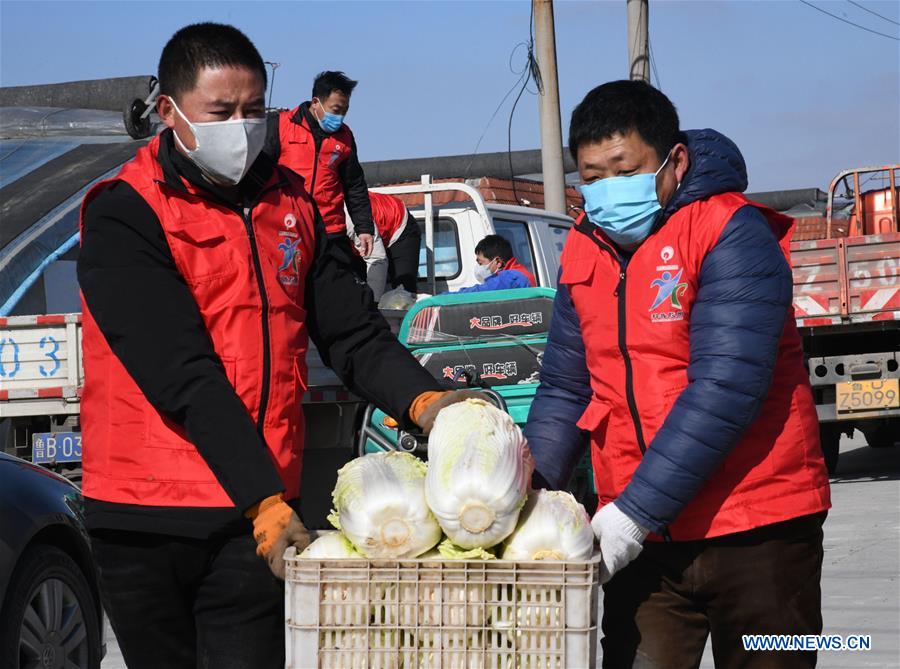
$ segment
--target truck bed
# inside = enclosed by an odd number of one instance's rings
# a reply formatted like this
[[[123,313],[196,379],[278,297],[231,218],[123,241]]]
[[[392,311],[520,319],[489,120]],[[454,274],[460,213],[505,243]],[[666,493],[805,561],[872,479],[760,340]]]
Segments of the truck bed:
[[[791,243],[791,255],[793,267],[795,316],[800,327],[832,326],[847,323],[900,320],[900,233],[891,232],[882,234]]]
[[[0,418],[35,415],[70,415],[79,413],[84,374],[81,352],[81,313],[0,318]],[[354,398],[334,372],[323,363],[312,343],[307,356],[308,374],[308,389],[303,403],[354,401]],[[406,311],[397,310],[382,310],[395,335]]]

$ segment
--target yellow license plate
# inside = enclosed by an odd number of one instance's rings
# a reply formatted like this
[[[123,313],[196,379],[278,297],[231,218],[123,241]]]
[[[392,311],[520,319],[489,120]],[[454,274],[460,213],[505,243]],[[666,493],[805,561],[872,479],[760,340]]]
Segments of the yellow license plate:
[[[855,381],[836,384],[836,404],[838,416],[867,411],[874,411],[900,407],[900,379],[883,379],[879,380]]]

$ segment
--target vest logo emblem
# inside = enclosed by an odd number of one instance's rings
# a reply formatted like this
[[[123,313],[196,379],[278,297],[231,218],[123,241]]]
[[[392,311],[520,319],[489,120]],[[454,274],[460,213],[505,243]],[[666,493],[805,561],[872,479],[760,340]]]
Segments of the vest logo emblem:
[[[665,246],[661,251],[660,255],[663,263],[668,263],[674,256],[674,249],[670,246]]]
[[[300,254],[298,249],[300,241],[299,239],[283,239],[277,248],[282,252],[283,256],[281,265],[278,269],[278,279],[282,284],[294,285],[298,283],[299,277],[299,266]]]
[[[681,300],[688,287],[688,282],[682,282],[683,267],[674,274],[670,271],[663,271],[660,277],[653,279],[650,285],[657,288],[657,294],[650,307],[651,317],[652,322],[667,322],[680,321],[684,319],[684,313]],[[656,310],[663,306],[668,300],[670,311],[657,312]],[[662,251],[663,258],[668,247]]]

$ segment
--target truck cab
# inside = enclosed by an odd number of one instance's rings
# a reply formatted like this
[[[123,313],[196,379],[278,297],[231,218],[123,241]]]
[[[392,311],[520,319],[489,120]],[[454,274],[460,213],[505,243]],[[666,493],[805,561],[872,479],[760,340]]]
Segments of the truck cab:
[[[428,175],[424,175],[420,184],[374,188],[370,190],[398,196],[409,202],[411,196],[421,196],[424,204],[408,206],[421,228],[423,241],[420,252],[418,289],[420,294],[436,295],[475,285],[475,246],[487,235],[498,234],[506,238],[512,246],[514,255],[535,277],[538,286],[555,288],[559,269],[559,257],[572,222],[572,217],[529,207],[487,203],[476,189],[462,182],[434,183]],[[438,206],[433,203],[435,195],[450,194],[452,201]]]

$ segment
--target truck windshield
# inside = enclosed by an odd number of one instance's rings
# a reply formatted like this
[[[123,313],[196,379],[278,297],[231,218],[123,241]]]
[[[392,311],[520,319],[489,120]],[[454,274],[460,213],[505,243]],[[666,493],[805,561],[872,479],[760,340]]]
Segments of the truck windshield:
[[[460,246],[456,226],[454,220],[450,218],[437,218],[434,222],[434,236],[435,274],[436,278],[446,280],[453,279],[459,276],[461,272]],[[419,279],[427,279],[427,272],[425,238],[425,221],[418,221],[421,233],[418,273]]]

